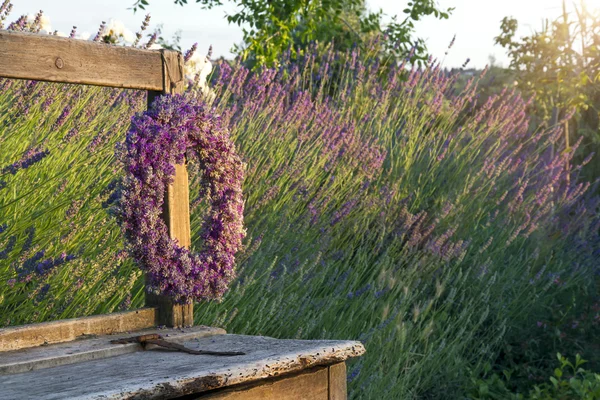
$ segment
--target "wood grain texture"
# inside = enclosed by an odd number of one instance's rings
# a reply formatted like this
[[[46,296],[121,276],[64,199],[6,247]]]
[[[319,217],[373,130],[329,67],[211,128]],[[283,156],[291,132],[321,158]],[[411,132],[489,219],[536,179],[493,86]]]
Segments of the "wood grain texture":
[[[156,326],[157,311],[153,308],[144,308],[137,310],[56,321],[0,329],[0,352],[20,349],[48,344],[72,341],[84,335],[103,335],[140,330]]]
[[[155,329],[92,337],[81,340],[76,340],[68,342],[17,350],[0,352],[0,375],[12,374],[77,363],[122,355],[144,350],[139,343],[129,343],[119,344],[111,343],[112,340],[127,338],[136,335],[158,334],[170,342],[180,344],[186,341],[226,333],[224,329],[201,326],[188,329]],[[152,349],[154,345],[147,345],[147,349]]]
[[[162,217],[165,221],[169,231],[170,237],[178,241],[179,245],[189,248],[191,244],[191,233],[189,203],[189,186],[187,170],[185,164],[175,165],[175,175],[173,181],[167,189]],[[146,297],[146,306],[158,307],[159,313],[158,319],[160,325],[171,327],[193,326],[193,304],[175,304],[168,297],[147,292]],[[148,91],[148,107],[151,107],[153,101],[160,95],[184,93],[185,88],[184,83],[183,58],[181,53],[161,50],[163,57],[163,88],[162,92]]]
[[[328,400],[328,367],[321,367],[301,373],[276,379],[264,380],[252,385],[243,385],[239,387],[223,390],[213,393],[197,397],[198,400]]]
[[[187,170],[185,164],[175,165],[175,175],[172,184],[169,185],[165,202],[165,221],[169,229],[170,236],[178,241],[180,246],[189,248],[191,244],[191,233],[189,203],[189,183]],[[176,94],[184,92],[184,62],[181,54],[173,52],[164,52],[164,94]]]
[[[169,185],[166,200],[168,210],[166,216],[170,234],[172,238],[177,240],[180,246],[189,248],[191,244],[190,209],[189,198],[189,185],[187,169],[185,165],[175,165],[175,176],[172,184]]]
[[[329,400],[347,400],[347,380],[346,367],[345,362],[340,363],[329,366],[328,372],[329,374]]]
[[[98,399],[170,399],[245,384],[251,384],[268,379],[298,373],[316,367],[333,365],[363,354],[365,349],[359,341],[327,341],[285,340],[256,336],[233,335],[225,334],[212,336],[184,342],[184,346],[194,349],[218,351],[243,351],[245,355],[230,357],[200,356],[179,352],[159,349],[126,354],[114,357],[88,361],[82,364],[65,365],[23,373],[0,376],[0,397],[15,400]]]
[[[147,307],[152,307],[157,309],[157,325],[162,326],[178,328],[181,327],[190,327],[194,325],[193,310],[193,304],[175,304],[169,297],[155,294],[150,292],[146,292],[145,301]]]
[[[182,54],[179,52],[162,49],[160,51],[163,58],[163,87],[162,92],[165,94],[174,94],[183,93],[185,90],[184,60]]]
[[[0,76],[8,78],[29,79],[45,81],[95,85],[146,90],[164,90],[163,56],[160,52],[59,37],[46,35],[0,30]],[[170,58],[175,51],[164,51]]]

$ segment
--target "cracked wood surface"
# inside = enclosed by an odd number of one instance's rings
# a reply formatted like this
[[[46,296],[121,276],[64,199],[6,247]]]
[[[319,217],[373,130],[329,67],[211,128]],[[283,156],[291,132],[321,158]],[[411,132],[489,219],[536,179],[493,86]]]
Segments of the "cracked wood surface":
[[[240,351],[246,353],[242,356],[222,357],[195,355],[159,349],[132,353],[109,358],[10,375],[0,376],[0,386],[5,397],[16,400],[25,399],[42,399],[49,400],[69,398],[74,399],[168,399],[190,394],[195,394],[235,385],[254,383],[262,380],[296,373],[319,366],[332,365],[363,354],[365,349],[359,341],[326,341],[286,340],[257,336],[232,335],[226,334],[212,336],[184,342],[185,346],[194,349],[218,351]]]

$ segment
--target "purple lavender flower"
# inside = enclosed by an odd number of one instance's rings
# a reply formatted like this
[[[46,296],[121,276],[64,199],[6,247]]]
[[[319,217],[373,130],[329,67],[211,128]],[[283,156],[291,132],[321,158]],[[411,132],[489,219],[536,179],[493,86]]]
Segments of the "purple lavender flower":
[[[24,253],[31,249],[35,236],[36,230],[35,226],[30,226],[32,227],[27,228],[26,233],[27,233],[27,237],[22,247],[22,248],[21,252]]]
[[[106,26],[106,22],[104,21],[102,21],[96,34],[93,40],[95,42],[99,42],[103,39],[102,35]]]
[[[158,38],[158,32],[154,32],[150,37],[148,41],[144,46],[144,48],[148,49],[151,48]]]
[[[78,134],[80,133],[78,128],[72,128],[66,133],[62,140],[63,143],[69,143],[80,135]]]
[[[150,14],[147,14],[140,28],[140,31],[136,32],[136,38],[133,44],[132,45],[133,47],[137,47],[142,37],[143,33],[147,28],[149,26],[150,20],[151,19]]]
[[[118,308],[122,311],[128,310],[131,306],[132,299],[131,294],[132,293],[128,293],[124,300],[121,303]]]
[[[197,49],[197,43],[194,43],[189,50],[187,50],[184,56],[184,61],[187,62],[189,61]]]
[[[343,219],[355,208],[358,203],[358,199],[352,199],[343,204],[339,209],[335,211],[333,217],[331,221],[331,225],[333,226],[335,225]]]
[[[24,153],[19,160],[8,166],[2,168],[1,173],[9,173],[14,175],[20,170],[26,169],[45,158],[49,154],[49,150],[40,150],[34,147],[28,150]]]
[[[60,115],[53,125],[52,130],[56,130],[61,127],[69,116],[71,112],[72,108],[72,104],[67,104]]]
[[[36,301],[39,302],[40,302],[45,298],[51,287],[52,286],[48,283],[45,284],[45,285],[40,288],[36,296]]]
[[[87,151],[92,154],[94,154],[98,148],[99,147],[103,145],[109,140],[110,136],[110,132],[109,132],[104,129],[102,129],[96,134],[90,143],[87,147]]]
[[[42,104],[42,108],[41,106],[43,112],[47,112],[52,104],[54,100],[54,99],[52,96],[48,96],[44,101]]]
[[[38,263],[37,264],[34,271],[39,275],[45,275],[51,271],[55,268],[63,264],[76,258],[76,256],[72,255],[67,255],[66,253],[62,253],[59,257],[54,258],[49,258]]]
[[[0,260],[5,259],[7,258],[9,253],[13,250],[16,244],[17,240],[16,236],[12,235],[14,236],[10,236],[4,249],[5,250],[0,251]]]
[[[125,167],[126,176],[122,184],[121,197],[118,215],[132,255],[140,267],[145,270],[154,289],[183,303],[198,299],[212,299],[221,297],[234,277],[235,254],[241,247],[245,232],[243,225],[244,202],[241,188],[245,166],[237,154],[228,132],[220,123],[220,118],[209,112],[205,104],[190,95],[163,96],[156,100],[149,111],[134,117],[126,138],[126,151],[122,156],[122,162]],[[169,237],[166,225],[160,217],[165,191],[175,172],[173,164],[182,164],[187,151],[197,153],[202,177],[201,190],[205,195],[211,209],[202,225],[201,236],[204,245],[202,253],[192,253]]]

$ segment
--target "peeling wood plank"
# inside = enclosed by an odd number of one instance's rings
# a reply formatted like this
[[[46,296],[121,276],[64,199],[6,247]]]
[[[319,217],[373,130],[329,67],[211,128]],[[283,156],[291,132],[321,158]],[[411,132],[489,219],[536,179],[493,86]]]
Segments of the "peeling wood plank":
[[[27,79],[78,84],[84,84],[146,90],[164,90],[163,64],[161,52],[58,37],[50,35],[46,35],[0,30],[0,76],[8,78]],[[165,54],[175,53],[171,51]]]
[[[312,368],[340,363],[351,357],[356,357],[364,354],[364,347],[360,342],[348,341],[327,341],[283,340],[257,336],[229,335],[217,335],[183,343],[188,348],[219,351],[244,351],[246,355],[229,357],[199,356],[165,350],[144,351],[104,359],[88,361],[85,365],[72,364],[18,374],[0,376],[0,386],[5,397],[15,400],[34,399],[38,400],[71,399],[167,399],[238,385],[256,383],[263,380],[301,372]]]
[[[42,345],[72,341],[84,335],[104,335],[145,329],[156,326],[156,308],[143,308],[138,310],[122,312],[49,322],[0,329],[0,351],[15,350]]]
[[[340,363],[329,366],[328,372],[329,374],[329,400],[347,400],[347,381],[346,366],[345,362]]]
[[[328,400],[328,367],[321,367],[294,375],[283,377],[278,379],[264,380],[256,384],[247,386],[247,385],[215,392],[215,393],[197,397],[198,400]]]
[[[203,326],[200,326],[188,329],[154,329],[88,338],[84,340],[79,340],[51,345],[11,351],[0,352],[0,375],[13,374],[70,364],[122,355],[143,350],[139,343],[115,344],[110,342],[113,340],[127,338],[133,335],[158,334],[162,336],[170,342],[180,344],[186,341],[227,333],[223,329]],[[148,344],[148,349],[155,347]]]

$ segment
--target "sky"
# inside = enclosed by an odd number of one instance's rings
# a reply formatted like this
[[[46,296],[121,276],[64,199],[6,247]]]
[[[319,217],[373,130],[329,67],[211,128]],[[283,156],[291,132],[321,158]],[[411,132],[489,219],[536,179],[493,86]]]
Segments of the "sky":
[[[230,4],[210,10],[204,10],[192,0],[185,7],[175,5],[172,0],[151,0],[147,10],[134,13],[130,8],[135,0],[13,0],[14,6],[11,21],[23,14],[35,13],[41,9],[50,19],[53,29],[68,33],[75,24],[80,32],[86,31],[95,34],[101,21],[112,19],[121,20],[132,31],[137,31],[146,13],[151,13],[151,28],[162,23],[165,37],[171,37],[179,29],[182,33],[182,46],[186,49],[197,41],[200,51],[207,51],[209,44],[213,46],[215,56],[231,56],[230,50],[235,43],[241,43],[242,37],[241,27],[227,24],[225,16],[234,12],[235,8]],[[494,45],[494,37],[498,35],[502,17],[513,16],[519,21],[519,35],[526,35],[541,28],[544,18],[554,19],[560,15],[562,0],[437,0],[442,8],[455,7],[449,20],[441,21],[431,17],[419,22],[417,26],[417,36],[426,39],[431,53],[437,58],[442,59],[445,66],[452,67],[460,66],[469,57],[471,66],[481,68],[488,64],[490,55],[494,56],[497,64],[507,66],[508,62],[504,49]],[[401,15],[409,0],[366,0],[371,11],[382,10],[387,20],[396,14]],[[589,9],[600,9],[600,0],[585,0]],[[447,56],[444,55],[451,40],[456,34],[456,43]],[[571,10],[574,1],[567,0]]]

